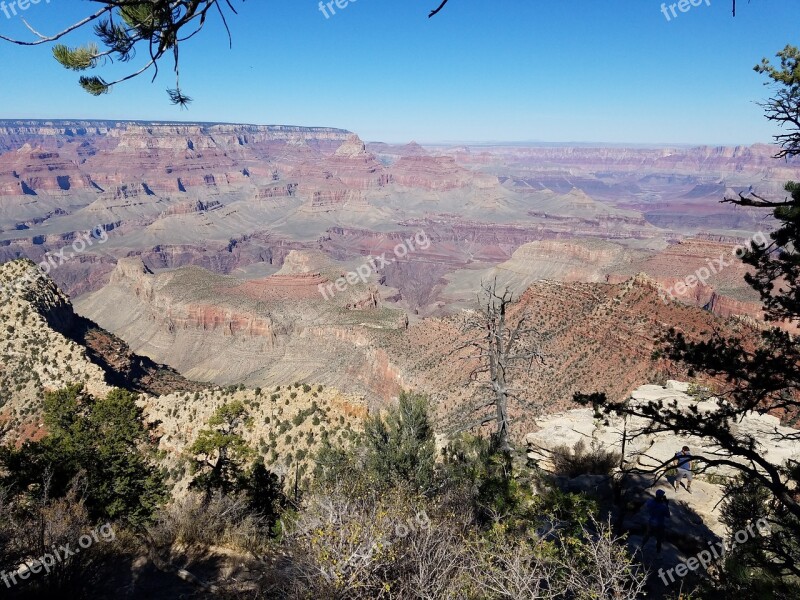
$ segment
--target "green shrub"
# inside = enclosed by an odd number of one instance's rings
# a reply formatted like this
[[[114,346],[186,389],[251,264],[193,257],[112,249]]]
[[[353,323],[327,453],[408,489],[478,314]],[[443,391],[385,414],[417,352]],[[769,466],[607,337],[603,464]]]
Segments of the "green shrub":
[[[582,475],[609,475],[620,462],[621,456],[618,452],[607,450],[593,441],[591,446],[587,447],[585,441],[581,440],[571,449],[564,445],[557,447],[552,452],[551,459],[555,474],[571,477],[576,477]]]

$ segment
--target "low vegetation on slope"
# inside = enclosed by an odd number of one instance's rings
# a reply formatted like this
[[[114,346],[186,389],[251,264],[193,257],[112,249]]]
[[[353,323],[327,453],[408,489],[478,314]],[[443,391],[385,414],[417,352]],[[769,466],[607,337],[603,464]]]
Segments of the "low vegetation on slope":
[[[266,465],[286,481],[287,486],[304,490],[309,487],[314,455],[324,443],[347,444],[357,440],[362,429],[362,421],[366,414],[366,407],[359,398],[343,395],[322,385],[296,384],[251,390],[241,386],[217,387],[194,393],[186,392],[147,398],[144,402],[146,418],[154,424],[160,441],[159,448],[164,454],[164,464],[169,465],[171,481],[176,491],[185,489],[189,481],[189,466],[186,460],[186,452],[197,440],[203,427],[223,406],[240,405],[247,414],[247,426],[242,429],[241,436],[258,456],[262,456]]]
[[[433,428],[424,396],[406,395],[386,415],[367,418],[358,444],[329,440],[316,452],[313,482],[299,497],[286,492],[277,475],[265,467],[263,455],[246,441],[244,432],[255,424],[246,403],[233,399],[218,407],[186,452],[194,466],[188,492],[168,498],[165,472],[158,468],[152,426],[147,425],[131,394],[118,389],[97,400],[76,386],[47,395],[45,414],[51,433],[40,441],[0,452],[3,494],[0,509],[0,564],[14,598],[34,598],[56,593],[73,598],[107,597],[122,587],[128,597],[305,598],[528,598],[538,590],[548,598],[609,597],[634,599],[645,585],[645,576],[606,524],[597,518],[597,506],[588,498],[551,489],[532,497],[533,471],[523,470],[517,480],[509,477],[491,444],[474,438],[460,437],[437,464]],[[84,552],[60,561],[53,558],[53,549],[79,545]],[[109,534],[92,542],[90,531]]]
[[[0,284],[8,293],[0,295],[0,419],[5,435],[23,439],[36,434],[44,389],[59,389],[73,382],[81,382],[94,394],[103,395],[109,391],[103,370],[90,360],[86,349],[54,330],[46,316],[67,307],[69,302],[49,279],[38,279],[29,284],[15,287],[34,265],[28,261],[16,261],[0,265]]]
[[[92,395],[103,396],[114,385],[149,395],[187,390],[193,392],[207,389],[206,385],[189,381],[170,368],[155,363],[147,358],[133,354],[124,342],[74,313],[70,301],[49,277],[27,276],[39,273],[31,261],[21,260],[0,264],[0,392],[0,423],[2,427],[2,438],[22,440],[40,435],[42,400],[44,393],[80,382]]]

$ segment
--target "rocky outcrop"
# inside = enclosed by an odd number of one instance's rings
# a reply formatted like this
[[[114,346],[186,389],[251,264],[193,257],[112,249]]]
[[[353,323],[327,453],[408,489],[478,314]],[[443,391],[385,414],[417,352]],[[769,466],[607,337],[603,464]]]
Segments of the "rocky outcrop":
[[[497,182],[495,178],[484,176],[476,178],[473,174],[459,166],[452,157],[444,156],[430,156],[426,154],[410,154],[400,158],[391,168],[392,178],[398,185],[435,191],[450,190],[466,187],[475,183],[479,183],[489,186]]]
[[[675,435],[669,432],[643,433],[648,421],[630,416],[625,423],[621,418],[604,414],[599,419],[589,407],[538,417],[533,425],[535,430],[525,436],[529,459],[545,469],[552,470],[553,451],[572,451],[580,443],[586,452],[613,452],[626,466],[627,478],[613,478],[618,487],[614,488],[610,475],[585,475],[573,477],[558,473],[555,479],[562,488],[570,491],[588,493],[611,507],[614,497],[623,497],[623,502],[613,502],[614,517],[626,533],[630,550],[640,554],[643,563],[663,573],[688,560],[734,534],[721,519],[722,502],[727,494],[717,478],[735,475],[737,471],[731,466],[714,466],[707,472],[697,472],[703,463],[695,462],[695,477],[689,494],[684,482],[678,482],[669,475],[653,474],[653,470],[671,462],[682,446],[689,446],[692,455],[740,462],[740,458],[732,457],[709,439]],[[797,430],[782,426],[775,416],[750,413],[731,424],[731,434],[749,445],[752,439],[760,455],[775,465],[796,461],[800,453]],[[715,399],[702,400],[688,394],[689,384],[668,380],[665,385],[645,385],[633,390],[628,401],[634,404],[662,403],[692,413],[706,414],[720,407]],[[670,517],[667,525],[663,552],[657,555],[653,544],[642,548],[649,514],[643,505],[658,492],[665,494],[670,506]],[[654,586],[660,587],[659,581],[654,578]]]
[[[218,200],[209,200],[205,202],[200,200],[193,201],[181,202],[171,206],[168,210],[163,213],[163,216],[182,215],[205,212],[220,209],[224,205]]]
[[[721,238],[713,239],[708,236],[687,238],[669,246],[663,251],[636,261],[608,275],[607,280],[611,283],[619,283],[628,277],[631,270],[645,271],[661,286],[664,298],[703,308],[725,317],[738,315],[756,320],[763,319],[763,308],[758,294],[747,285],[744,278],[750,269],[735,254],[734,249],[745,241],[740,238]]]
[[[311,212],[324,212],[342,209],[346,207],[353,208],[358,208],[365,210],[369,208],[361,191],[347,188],[346,186],[333,184],[323,184],[319,186],[304,184],[300,189],[300,194],[309,201],[307,207]]]
[[[279,184],[263,186],[257,190],[255,198],[261,200],[275,198],[283,198],[295,196],[297,192],[298,183],[290,183],[288,184]]]
[[[335,152],[332,156],[326,155],[314,160],[305,162],[292,169],[291,174],[294,178],[314,180],[334,180],[350,189],[357,190],[363,190],[385,186],[391,182],[391,176],[373,154],[367,152],[364,143],[355,135],[351,135]]]
[[[599,282],[608,280],[608,274],[625,268],[642,254],[627,249],[623,246],[612,242],[594,239],[576,239],[571,241],[553,240],[545,240],[527,243],[518,248],[509,260],[488,271],[479,273],[481,278],[487,280],[497,277],[498,281],[521,293],[535,281],[545,279],[569,282]]]
[[[13,261],[0,265],[0,353],[3,359],[0,367],[0,442],[21,441],[37,438],[44,434],[41,412],[44,393],[76,383],[83,384],[87,392],[96,396],[106,395],[114,386],[146,393],[169,391],[197,390],[203,387],[187,381],[175,372],[146,358],[134,355],[123,341],[103,330],[94,323],[76,314],[69,300],[49,277],[41,275],[30,261]]]
[[[13,196],[34,196],[39,193],[46,193],[52,195],[61,195],[71,192],[97,189],[90,175],[78,166],[76,158],[69,152],[49,151],[26,144],[16,151],[0,155],[0,195]]]
[[[631,467],[638,466],[646,470],[670,461],[681,447],[688,445],[695,456],[711,456],[722,451],[707,438],[691,437],[678,437],[669,432],[642,434],[649,420],[630,416],[625,423],[621,417],[603,415],[599,420],[591,408],[582,408],[540,417],[535,420],[536,431],[527,434],[525,439],[529,449],[529,456],[547,468],[552,451],[561,446],[572,448],[580,442],[607,450],[621,452],[623,435],[626,431],[625,459]],[[778,416],[750,412],[734,425],[734,434],[741,439],[753,438],[761,445],[760,453],[774,464],[781,464],[800,455],[800,441],[796,441],[797,429],[781,426]],[[690,414],[696,411],[701,414],[719,410],[717,398],[699,399],[687,394],[688,384],[670,380],[665,386],[647,385],[632,390],[629,402],[643,404],[660,401]],[[729,475],[733,473],[732,467],[714,467],[714,472]]]

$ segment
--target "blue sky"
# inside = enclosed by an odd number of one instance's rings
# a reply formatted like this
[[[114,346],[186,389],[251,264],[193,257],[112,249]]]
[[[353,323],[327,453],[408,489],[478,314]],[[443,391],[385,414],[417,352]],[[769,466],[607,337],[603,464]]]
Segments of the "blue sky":
[[[366,140],[435,142],[440,141],[563,141],[717,144],[767,142],[776,131],[756,104],[770,93],[752,67],[764,56],[771,56],[788,43],[797,44],[800,3],[796,0],[740,0],[737,18],[731,18],[730,0],[710,0],[667,21],[657,0],[452,0],[443,12],[429,21],[427,13],[439,0],[358,0],[326,19],[315,0],[232,0],[240,15],[229,18],[234,40],[231,50],[216,16],[204,32],[182,48],[182,85],[195,100],[188,112],[170,105],[164,90],[174,84],[168,64],[153,85],[148,76],[121,86],[105,97],[93,98],[77,87],[77,74],[57,66],[47,47],[23,48],[0,43],[0,118],[89,118],[208,121],[335,126],[353,130]],[[37,29],[47,34],[92,10],[94,4],[84,0],[44,0],[21,13]],[[8,19],[0,11],[0,33],[25,35],[18,17]],[[89,30],[69,37],[70,45],[89,41]],[[121,71],[114,65],[97,71],[108,80]]]

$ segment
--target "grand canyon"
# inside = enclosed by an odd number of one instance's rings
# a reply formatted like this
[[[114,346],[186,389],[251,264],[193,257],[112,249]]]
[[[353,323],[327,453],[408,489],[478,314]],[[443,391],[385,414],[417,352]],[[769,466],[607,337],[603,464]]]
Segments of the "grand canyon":
[[[178,495],[190,493],[183,457],[217,408],[235,400],[252,407],[258,424],[245,438],[262,449],[271,470],[307,489],[323,439],[350,440],[366,418],[392,408],[406,389],[429,398],[441,445],[468,421],[485,382],[473,376],[481,360],[469,351],[470,323],[482,309],[481,293],[489,282],[513,298],[510,315],[529,315],[542,360],[515,379],[522,392],[509,410],[515,443],[531,447],[532,457],[578,435],[597,440],[617,436],[574,407],[574,394],[593,390],[617,402],[632,397],[674,397],[691,405],[684,380],[711,387],[723,380],[702,376],[664,354],[664,339],[676,331],[697,342],[713,332],[755,342],[766,326],[761,298],[744,280],[750,270],[736,253],[752,240],[766,240],[778,222],[755,209],[721,201],[749,194],[775,198],[800,170],[798,159],[776,160],[774,145],[727,147],[522,144],[438,145],[366,143],[355,133],[337,128],[199,123],[0,120],[0,419],[4,441],[17,446],[45,438],[42,397],[77,381],[97,398],[119,387],[137,392],[145,418],[157,428],[158,444]],[[701,525],[724,535],[717,509],[719,486],[699,482]],[[493,422],[483,419],[471,431],[490,436]],[[271,406],[262,402],[262,390],[271,390]],[[773,449],[792,456],[794,446]]]
[[[0,486],[0,599],[33,600],[797,600],[800,584],[800,87],[796,1],[471,2],[170,0],[0,1]]]
[[[190,379],[222,385],[267,386],[296,381],[331,385],[379,404],[389,402],[404,386],[419,389],[452,405],[460,394],[457,362],[447,360],[441,338],[463,311],[474,309],[482,281],[495,280],[535,306],[544,331],[558,331],[550,343],[561,351],[572,346],[575,328],[600,344],[608,326],[620,337],[605,356],[584,357],[582,369],[598,388],[622,395],[664,367],[648,363],[659,322],[709,328],[715,317],[732,317],[753,325],[760,319],[760,299],[744,282],[745,267],[730,255],[733,247],[774,226],[755,210],[719,203],[758,184],[757,193],[774,196],[797,169],[796,161],[774,161],[771,146],[659,148],[525,146],[428,147],[364,142],[355,134],[340,129],[216,124],[0,121],[0,261],[52,259],[51,279],[70,297],[76,313],[123,340],[133,352],[173,368]],[[575,390],[589,384],[573,371],[574,361],[556,352],[557,359],[546,365],[552,384],[532,383],[531,394],[554,406],[563,405]],[[724,254],[725,267],[668,303],[664,291]],[[380,255],[385,263],[341,292],[326,294],[325,286]],[[592,316],[606,303],[634,325],[591,323]],[[104,231],[104,239],[77,252],[71,246],[83,231]],[[618,377],[619,356],[628,356],[643,372]],[[637,291],[636,311],[615,306],[631,287]],[[425,240],[396,257],[396,246],[415,234]],[[564,382],[564,365],[570,365],[572,383]],[[663,316],[678,310],[680,320]]]
[[[0,260],[50,261],[49,276],[69,298],[76,314],[122,340],[131,351],[201,383],[269,387],[296,381],[332,386],[375,407],[384,406],[409,387],[432,395],[444,412],[457,406],[469,385],[460,380],[463,363],[447,354],[457,339],[459,315],[476,308],[482,281],[496,281],[532,307],[553,357],[527,385],[530,396],[547,407],[566,406],[574,392],[591,386],[619,397],[674,368],[650,357],[667,324],[700,333],[731,317],[733,326],[759,328],[761,301],[743,280],[746,267],[731,253],[735,246],[772,230],[773,223],[755,210],[719,202],[750,190],[774,196],[798,168],[798,161],[777,161],[771,146],[662,148],[567,146],[431,146],[364,143],[355,133],[333,128],[213,124],[64,121],[0,121]],[[723,256],[725,265],[672,301],[664,291]],[[339,291],[330,283],[365,266],[363,276]],[[72,246],[87,230],[104,233],[94,244]],[[584,352],[596,345],[606,353]]]

